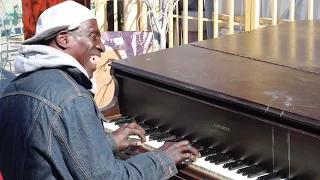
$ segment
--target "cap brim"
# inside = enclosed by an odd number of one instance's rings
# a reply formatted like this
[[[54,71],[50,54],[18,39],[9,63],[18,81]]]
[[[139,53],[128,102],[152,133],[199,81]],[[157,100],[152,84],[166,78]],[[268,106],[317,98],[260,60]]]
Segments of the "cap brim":
[[[49,29],[42,32],[38,34],[37,34],[30,38],[22,42],[22,45],[25,45],[36,44],[42,40],[60,31],[69,27],[69,25],[62,25],[64,26],[60,26]]]

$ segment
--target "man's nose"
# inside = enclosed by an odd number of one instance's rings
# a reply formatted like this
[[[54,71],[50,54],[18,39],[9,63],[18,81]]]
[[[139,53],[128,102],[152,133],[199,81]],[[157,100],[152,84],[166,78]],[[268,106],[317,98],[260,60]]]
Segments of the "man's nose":
[[[102,53],[105,52],[106,49],[103,43],[102,42],[101,38],[100,41],[98,45],[96,46],[98,50]]]

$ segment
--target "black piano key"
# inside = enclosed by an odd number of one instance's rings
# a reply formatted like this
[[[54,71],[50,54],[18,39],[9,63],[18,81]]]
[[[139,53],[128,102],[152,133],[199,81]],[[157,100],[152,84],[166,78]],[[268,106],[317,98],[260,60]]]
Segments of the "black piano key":
[[[136,124],[140,125],[145,131],[147,130],[152,128],[148,125],[143,123],[141,123],[140,122]]]
[[[206,148],[208,149],[204,149],[199,151],[201,155],[201,157],[206,157],[214,155],[218,152],[217,151],[211,148]]]
[[[147,126],[143,127],[142,127],[145,131],[151,129],[153,127]]]
[[[155,138],[167,135],[170,133],[163,131],[162,130],[160,134],[158,134],[150,135],[150,139],[151,137]]]
[[[108,123],[117,122],[115,121],[127,119],[129,118],[126,116],[122,116],[124,117],[115,118],[108,121]]]
[[[271,173],[267,175],[262,176],[257,178],[257,180],[277,180],[282,178],[280,174],[279,176],[279,174],[274,172],[275,173]]]
[[[159,130],[156,128],[152,128],[148,130],[146,130],[146,133],[151,132],[149,131]]]
[[[136,123],[143,128],[145,127],[149,127],[149,126],[143,123],[139,122]]]
[[[252,165],[238,170],[237,171],[236,173],[240,174],[244,174],[243,173],[251,170],[257,167],[257,165]]]
[[[211,158],[215,155],[213,155],[205,157],[205,161],[210,161],[210,157]]]
[[[219,158],[224,158],[226,155],[223,153],[216,153],[218,154],[211,156],[213,157],[208,158],[212,164],[213,163],[216,162],[214,161],[221,159]]]
[[[243,173],[244,176],[248,175],[246,176],[249,178],[251,178],[256,177],[260,175],[262,174],[260,173],[264,173],[268,172],[264,169],[260,167],[258,167],[252,170],[247,172],[248,173]]]
[[[134,120],[130,118],[131,119],[126,119],[117,121],[116,120],[115,125],[119,125],[120,126],[126,123],[136,122]]]
[[[255,178],[259,176],[264,175],[267,173],[267,170],[264,170],[260,172],[252,175],[248,175],[248,178],[252,179],[250,178]]]
[[[155,128],[150,128],[152,129],[146,130],[145,136],[157,134],[161,133],[161,131],[160,130]]]
[[[198,150],[200,150],[204,149],[204,146],[199,143],[193,142],[192,141],[191,146],[192,146]]]
[[[176,135],[171,135],[167,137],[160,138],[156,141],[160,142],[167,141],[171,140],[176,139]]]
[[[228,170],[233,170],[241,168],[245,166],[247,166],[248,163],[243,160],[236,160],[238,161],[231,162],[224,165],[223,166],[224,168],[228,168]]]
[[[210,163],[214,163],[219,162],[222,160],[229,158],[229,156],[223,153],[222,152],[220,156],[220,154],[215,156],[216,157],[214,157],[210,159]]]
[[[167,140],[167,142],[179,142],[184,140],[184,138],[182,137],[178,137],[176,138],[171,140]]]
[[[223,164],[227,162],[229,162],[233,160],[234,160],[234,158],[230,156],[225,156],[225,157],[215,161],[214,163],[217,165]]]
[[[216,155],[218,155],[222,153],[218,152],[213,155],[205,157],[205,161],[209,161],[214,158],[218,156]],[[222,155],[220,155],[220,156],[221,156]]]
[[[164,133],[160,130],[156,130],[145,134],[147,137],[148,135],[151,136],[157,135],[160,134]],[[152,139],[151,137],[150,139]]]
[[[222,153],[217,153],[216,155],[210,156],[205,158],[205,160],[212,162],[220,158],[226,156]]]
[[[162,133],[152,135],[151,134],[149,139],[154,140],[158,140],[158,139],[170,136],[172,134],[170,134],[166,132],[160,132]]]

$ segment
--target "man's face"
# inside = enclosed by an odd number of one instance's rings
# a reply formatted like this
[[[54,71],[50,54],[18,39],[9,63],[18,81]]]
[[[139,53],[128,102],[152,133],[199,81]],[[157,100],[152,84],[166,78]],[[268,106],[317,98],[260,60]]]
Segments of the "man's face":
[[[92,77],[93,73],[96,69],[97,64],[101,57],[101,52],[105,52],[105,48],[101,40],[101,36],[96,20],[92,19],[86,21],[80,24],[79,29],[78,28],[75,32],[74,36],[72,31],[71,34],[72,38],[75,40],[72,44],[71,46],[72,50],[72,53],[75,58],[83,67],[87,72],[90,78]]]

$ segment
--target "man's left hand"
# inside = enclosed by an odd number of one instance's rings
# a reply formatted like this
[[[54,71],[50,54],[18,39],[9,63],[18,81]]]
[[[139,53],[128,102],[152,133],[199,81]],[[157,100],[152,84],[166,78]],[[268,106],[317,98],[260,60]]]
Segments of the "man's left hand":
[[[112,132],[112,134],[114,138],[117,145],[119,151],[121,151],[133,146],[140,146],[141,144],[142,143],[146,141],[145,132],[143,128],[139,125],[136,123],[135,122],[131,123],[125,124],[115,131]],[[130,134],[131,135],[136,135],[140,137],[142,139],[129,139]]]

